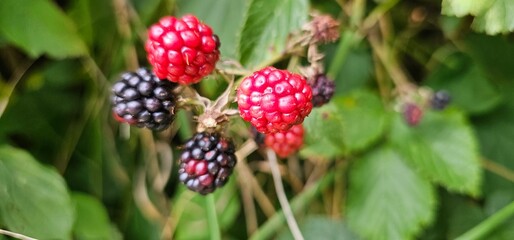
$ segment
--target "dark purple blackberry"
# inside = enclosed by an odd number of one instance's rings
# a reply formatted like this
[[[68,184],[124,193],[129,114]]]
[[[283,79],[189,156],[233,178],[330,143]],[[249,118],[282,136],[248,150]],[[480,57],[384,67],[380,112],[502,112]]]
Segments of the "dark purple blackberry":
[[[185,184],[187,188],[203,195],[211,193],[217,188],[224,186],[232,172],[236,163],[235,148],[230,140],[220,136],[216,133],[201,132],[203,133],[198,133],[185,143],[184,148],[181,154],[179,162],[179,181]]]
[[[172,91],[176,84],[166,81],[162,81],[155,76],[152,71],[146,68],[140,68],[134,72],[127,72],[121,75],[121,78],[113,85],[112,90],[113,95],[112,100],[112,109],[115,119],[120,122],[125,122],[138,127],[145,127],[153,130],[160,131],[169,127],[174,117],[175,100]]]
[[[443,110],[451,101],[451,96],[447,91],[443,90],[439,90],[434,93],[431,100],[431,107],[436,110]]]
[[[264,142],[265,136],[264,134],[259,132],[254,126],[251,126],[250,129],[251,136],[252,136],[254,140],[257,144],[259,146],[264,146]]]
[[[333,80],[328,79],[326,75],[324,74],[319,74],[314,77],[314,79],[309,79],[309,85],[311,86],[312,90],[312,103],[314,107],[319,107],[329,102],[332,97],[334,93],[335,88],[335,84]]]

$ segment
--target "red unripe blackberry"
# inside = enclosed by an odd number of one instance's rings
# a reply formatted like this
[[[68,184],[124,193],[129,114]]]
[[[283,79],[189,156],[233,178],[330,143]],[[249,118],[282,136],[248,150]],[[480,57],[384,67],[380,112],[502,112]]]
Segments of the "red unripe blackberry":
[[[324,74],[319,74],[314,77],[314,79],[309,79],[309,85],[311,86],[313,95],[312,102],[314,106],[315,107],[319,107],[329,102],[332,97],[334,93],[335,88],[335,84],[333,80],[328,79],[326,75]]]
[[[201,22],[194,15],[187,15],[180,18],[176,18],[171,16],[163,17],[155,24],[150,27],[148,33],[148,39],[145,45],[148,60],[153,67],[154,73],[160,78],[187,85],[199,82],[204,77],[210,74],[214,69],[219,57],[219,48],[220,44],[219,39],[213,32],[209,26]]]
[[[235,150],[234,146],[230,140],[215,133],[202,132],[197,134],[188,141],[186,143],[180,157],[179,177],[179,181],[185,184],[188,189],[204,195],[212,192],[218,188],[223,186],[228,180],[233,171],[236,161]]]
[[[301,125],[296,125],[287,131],[274,133],[270,134],[266,134],[264,142],[265,144],[276,152],[278,156],[284,158],[294,153],[300,149],[303,144],[303,140],[304,132],[303,126]]]
[[[258,131],[265,134],[288,130],[293,126],[302,123],[304,119],[312,110],[312,92],[311,88],[307,83],[303,76],[284,70],[280,70],[273,67],[267,67],[263,69],[255,72],[242,81],[237,90],[237,101],[241,117],[245,120],[250,122]]]
[[[403,110],[403,115],[404,119],[409,126],[417,126],[422,119],[423,115],[423,110],[417,105],[413,103],[406,103]]]
[[[141,68],[134,72],[126,72],[121,77],[112,87],[112,109],[114,118],[119,122],[123,122],[140,127],[145,127],[154,130],[160,131],[169,127],[174,117],[174,108],[176,103],[172,91],[176,85],[168,81],[162,81],[155,76],[151,71],[145,68]]]

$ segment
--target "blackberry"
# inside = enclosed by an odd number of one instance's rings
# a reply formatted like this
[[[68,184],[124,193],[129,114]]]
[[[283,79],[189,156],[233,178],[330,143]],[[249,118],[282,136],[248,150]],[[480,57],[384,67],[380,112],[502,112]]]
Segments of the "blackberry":
[[[145,49],[147,53],[147,57],[156,75],[160,78],[181,84],[186,85],[197,83],[213,71],[220,56],[220,42],[218,36],[214,34],[210,26],[205,24],[193,15],[186,15],[180,18],[170,16],[166,16],[162,18],[156,23],[151,26],[148,31],[148,38],[145,44]]]
[[[112,90],[113,95],[112,100],[112,110],[115,119],[120,122],[125,122],[138,127],[145,127],[153,130],[160,131],[169,127],[174,117],[175,100],[172,91],[176,84],[166,81],[162,81],[158,78],[147,68],[140,68],[134,72],[127,72],[121,75],[121,78],[113,85]]]
[[[244,120],[249,122],[260,132],[266,134],[289,130],[293,126],[303,122],[304,118],[308,116],[312,109],[312,92],[311,88],[304,77],[286,70],[280,70],[270,66],[254,72],[251,76],[246,77],[240,84],[237,90],[237,99],[240,115]]]
[[[406,122],[409,126],[413,127],[418,125],[422,119],[423,115],[423,110],[417,105],[413,103],[406,103],[403,110],[403,117]]]
[[[434,93],[431,100],[431,105],[432,109],[439,110],[443,110],[451,101],[451,97],[449,93],[447,91],[443,90],[439,90]]]
[[[258,146],[264,146],[264,143],[265,135],[261,133],[253,126],[250,127],[250,132],[252,137]]]
[[[234,146],[230,140],[215,133],[202,132],[198,133],[185,143],[184,148],[181,154],[179,162],[179,181],[185,184],[187,188],[203,195],[211,193],[218,188],[225,185],[233,171],[236,161],[235,150]]]
[[[304,134],[304,129],[302,125],[303,124],[299,124],[294,126],[290,129],[284,132],[279,132],[266,135],[264,141],[266,146],[267,146],[274,150],[280,157],[284,158],[296,152],[301,148],[303,144]]]
[[[309,85],[311,85],[313,97],[312,98],[312,103],[314,107],[319,107],[329,102],[332,97],[334,93],[335,88],[335,84],[333,80],[328,79],[326,75],[324,74],[319,74],[309,81]]]

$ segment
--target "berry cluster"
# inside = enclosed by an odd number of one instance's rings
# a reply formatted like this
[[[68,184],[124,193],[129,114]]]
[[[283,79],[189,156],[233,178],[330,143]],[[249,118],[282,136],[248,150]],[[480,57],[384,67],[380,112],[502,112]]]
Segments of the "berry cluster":
[[[148,60],[154,68],[155,74],[162,79],[166,78],[171,81],[186,85],[196,83],[212,72],[219,57],[219,51],[220,43],[218,37],[214,35],[212,30],[208,25],[201,23],[194,15],[187,15],[179,19],[169,16],[163,18],[157,23],[150,27],[148,34],[148,39],[145,45]]]
[[[203,132],[197,134],[186,143],[180,158],[179,180],[186,185],[188,189],[200,193],[204,195],[213,192],[216,188],[221,187],[227,182],[233,170],[236,163],[235,150],[234,146],[231,141],[214,133]]]
[[[134,72],[127,72],[112,86],[112,110],[115,119],[122,122],[159,131],[168,128],[174,118],[176,102],[179,97],[173,91],[178,84],[186,85],[196,83],[213,71],[219,58],[220,41],[210,27],[199,21],[195,16],[187,15],[181,18],[177,18],[169,16],[162,18],[148,29],[148,39],[145,44],[145,49],[153,71],[142,67]],[[256,72],[242,81],[237,90],[237,99],[240,116],[245,120],[251,122],[264,144],[276,151],[279,156],[286,157],[299,149],[303,142],[303,128],[300,124],[311,111],[314,104],[320,105],[328,101],[334,92],[333,82],[329,80],[323,75],[319,75],[312,83],[315,90],[315,98],[311,87],[303,76],[271,67],[267,67]],[[198,119],[219,111],[220,116],[210,116],[216,123],[204,130],[199,127],[199,131],[184,146],[179,162],[179,181],[185,184],[188,189],[204,195],[210,193],[227,183],[236,163],[235,149],[231,141],[217,133],[216,126],[218,119],[226,119],[225,113],[220,110],[223,106],[205,104],[206,110]],[[215,111],[211,108],[222,107]]]
[[[245,78],[238,87],[237,94],[237,101],[241,117],[245,120],[250,122],[258,131],[266,134],[289,130],[293,126],[302,123],[305,117],[309,114],[312,109],[312,92],[311,88],[307,83],[304,77],[284,70],[280,70],[273,67],[267,67],[263,69],[255,72],[250,76]]]
[[[121,122],[125,122],[140,127],[145,127],[154,130],[160,131],[169,127],[174,117],[175,100],[172,91],[175,86],[173,83],[159,80],[151,71],[145,68],[141,68],[134,72],[128,72],[123,74],[120,79],[113,85],[112,90],[113,95],[112,100],[113,108],[112,108],[115,119]]]

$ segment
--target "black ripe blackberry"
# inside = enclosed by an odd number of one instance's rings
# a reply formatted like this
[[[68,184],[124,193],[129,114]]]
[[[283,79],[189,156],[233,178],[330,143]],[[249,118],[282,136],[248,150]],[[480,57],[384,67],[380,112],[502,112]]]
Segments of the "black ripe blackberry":
[[[328,79],[326,75],[324,74],[319,74],[314,77],[314,79],[309,79],[309,85],[311,86],[312,90],[312,103],[314,107],[319,107],[329,102],[332,97],[334,93],[335,87],[334,81]]]
[[[183,151],[180,157],[179,179],[189,189],[204,195],[211,193],[217,188],[224,186],[232,172],[236,163],[235,148],[231,141],[215,133],[202,132],[198,133],[185,144]]]
[[[129,72],[122,74],[121,78],[113,85],[112,90],[113,95],[112,102],[112,108],[115,119],[121,122],[125,122],[138,127],[145,127],[153,130],[160,131],[169,127],[174,117],[175,100],[171,90],[177,85],[165,80],[161,80],[156,77],[153,72],[146,68],[140,68],[135,72]]]
[[[431,100],[431,105],[433,109],[438,110],[443,110],[449,104],[451,100],[451,96],[450,95],[447,91],[443,90],[439,90],[434,93]]]

